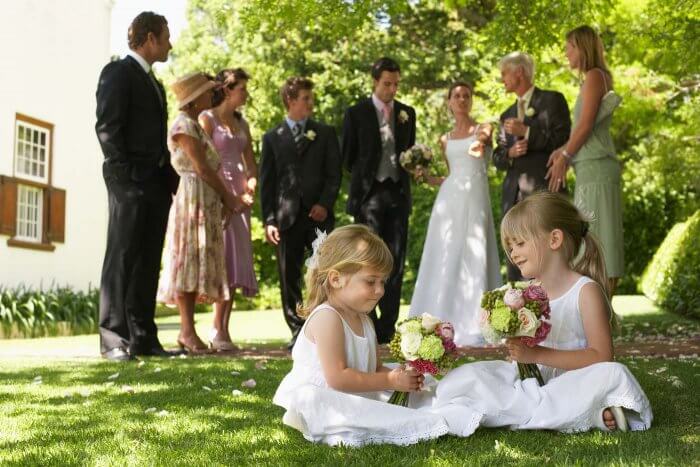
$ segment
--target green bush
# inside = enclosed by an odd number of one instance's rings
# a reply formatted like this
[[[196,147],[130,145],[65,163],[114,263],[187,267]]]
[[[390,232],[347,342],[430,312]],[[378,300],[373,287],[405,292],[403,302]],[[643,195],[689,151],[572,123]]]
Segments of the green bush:
[[[700,250],[697,246],[697,240],[700,236],[700,209],[685,222],[676,224],[671,230],[657,251],[644,272],[641,283],[644,294],[661,307],[672,312],[700,319]]]
[[[90,288],[87,292],[75,291],[66,287],[58,287],[47,290],[34,290],[24,286],[13,289],[0,287],[0,337],[33,337],[74,334],[93,333],[97,331],[99,302],[99,290]]]

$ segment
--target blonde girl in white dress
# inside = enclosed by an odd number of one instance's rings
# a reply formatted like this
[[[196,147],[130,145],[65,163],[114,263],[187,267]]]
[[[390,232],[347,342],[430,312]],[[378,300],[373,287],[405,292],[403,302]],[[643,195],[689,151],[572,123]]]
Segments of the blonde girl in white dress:
[[[505,426],[515,429],[548,429],[566,432],[586,431],[596,427],[602,430],[644,430],[649,428],[653,417],[649,401],[639,384],[627,367],[614,361],[611,327],[612,310],[607,298],[607,280],[603,258],[596,241],[588,231],[589,223],[569,200],[559,194],[544,192],[532,195],[519,203],[506,214],[501,225],[501,235],[503,246],[512,262],[520,269],[524,277],[533,277],[540,282],[550,300],[552,330],[541,346],[528,347],[515,338],[507,342],[511,362],[491,361],[464,365],[450,372],[438,385],[435,405],[464,405],[483,415],[480,425],[490,427]],[[539,365],[546,384],[540,387],[534,378],[520,380],[515,361],[522,363],[534,363]]]
[[[415,398],[414,407],[420,402],[422,409],[391,405],[386,402],[392,390],[415,392],[422,388],[423,377],[412,369],[390,368],[382,365],[377,353],[377,339],[369,314],[384,293],[384,284],[393,264],[391,253],[382,240],[363,225],[348,225],[335,230],[324,241],[322,233],[314,243],[314,253],[309,261],[306,282],[308,294],[306,306],[300,307],[299,314],[307,319],[292,351],[293,366],[276,391],[273,402],[286,410],[282,422],[300,431],[310,441],[332,445],[359,446],[376,443],[407,445],[449,433],[468,437],[479,424],[480,416],[467,407],[453,407],[449,404],[433,411],[430,394]]]

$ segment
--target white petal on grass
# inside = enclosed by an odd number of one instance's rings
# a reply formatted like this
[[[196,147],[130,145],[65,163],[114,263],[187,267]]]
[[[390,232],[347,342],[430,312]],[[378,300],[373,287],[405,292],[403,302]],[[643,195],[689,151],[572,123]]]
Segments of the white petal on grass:
[[[42,376],[38,375],[40,376],[36,376],[33,380],[34,384],[35,383],[39,381],[42,381]]]
[[[182,353],[182,354],[179,355],[180,360],[181,359],[185,359],[188,358],[187,354]]]
[[[135,391],[133,387],[129,385],[122,385],[121,390],[126,393],[133,394]]]
[[[151,408],[147,408],[144,413],[148,414],[153,413],[155,413],[157,410],[157,408],[153,407],[149,407]]]
[[[249,379],[241,383],[241,386],[247,388],[255,388],[257,384],[255,380],[253,379]]]
[[[115,383],[112,381],[107,381],[109,382],[105,382],[104,384],[106,387],[110,387],[114,385]]]
[[[166,410],[160,410],[156,415],[160,417],[163,417],[169,415],[169,412]]]
[[[141,360],[138,364],[137,366],[140,368],[144,366],[145,366],[146,362],[143,360]]]
[[[238,371],[231,371],[231,375],[236,376],[240,375],[241,373]]]
[[[241,391],[237,389],[235,389],[232,391],[232,395],[237,397],[242,395],[245,394]]]
[[[120,374],[121,373],[117,372],[107,377],[109,378],[106,379],[110,380],[114,380],[118,378]]]
[[[93,393],[90,390],[84,389],[79,392],[79,394],[82,396],[87,398],[88,397]],[[111,385],[114,383],[108,383]]]
[[[208,392],[210,392],[213,390],[210,387],[206,386],[202,386],[202,389]]]
[[[158,373],[162,371],[160,367],[156,367],[154,370],[154,373]]]

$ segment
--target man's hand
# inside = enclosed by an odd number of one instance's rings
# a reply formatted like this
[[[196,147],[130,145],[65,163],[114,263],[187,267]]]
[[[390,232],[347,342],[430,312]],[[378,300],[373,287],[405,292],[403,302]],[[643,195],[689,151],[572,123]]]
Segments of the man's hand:
[[[522,139],[517,141],[514,145],[509,148],[508,153],[508,157],[513,158],[517,158],[522,156],[526,154],[528,144],[526,139]]]
[[[504,129],[506,133],[514,136],[521,137],[525,137],[528,127],[523,122],[515,118],[507,118],[504,123]]]
[[[313,220],[317,222],[323,222],[327,218],[328,212],[326,208],[318,204],[314,204],[309,213],[309,217]]]
[[[280,239],[280,235],[279,230],[276,226],[272,225],[267,225],[265,228],[265,233],[266,241],[271,244],[275,246],[279,244]]]

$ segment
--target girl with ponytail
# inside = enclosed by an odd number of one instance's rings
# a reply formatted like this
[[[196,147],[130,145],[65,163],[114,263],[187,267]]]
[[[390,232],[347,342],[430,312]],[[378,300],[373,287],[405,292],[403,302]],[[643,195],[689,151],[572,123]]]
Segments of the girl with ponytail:
[[[549,300],[551,311],[551,331],[542,345],[529,347],[519,339],[508,339],[507,346],[510,361],[538,364],[545,381],[540,387],[535,379],[520,380],[517,368],[513,363],[499,361],[481,362],[465,365],[449,373],[438,385],[436,406],[464,402],[483,413],[481,424],[485,426],[509,426],[515,429],[549,429],[568,432],[599,428],[603,431],[648,429],[653,417],[648,399],[634,377],[624,365],[613,362],[613,346],[611,334],[612,309],[608,300],[605,266],[598,243],[589,230],[590,219],[562,195],[550,192],[540,192],[527,197],[508,211],[501,224],[501,239],[508,258],[519,268],[523,276],[538,281]]]

